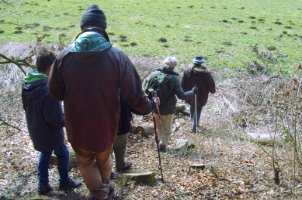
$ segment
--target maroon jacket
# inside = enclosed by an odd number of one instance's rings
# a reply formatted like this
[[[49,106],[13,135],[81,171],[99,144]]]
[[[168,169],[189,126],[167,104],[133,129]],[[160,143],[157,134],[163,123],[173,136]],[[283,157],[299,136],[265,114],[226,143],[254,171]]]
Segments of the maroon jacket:
[[[214,93],[216,92],[215,87],[215,83],[211,74],[203,66],[199,67],[195,66],[185,71],[182,79],[181,84],[183,88],[184,91],[187,91],[191,90],[194,85],[196,85],[198,89],[197,98],[197,107],[201,107],[205,105],[206,105],[208,97],[209,92]],[[191,97],[187,99],[185,101],[191,105],[195,105],[195,97]]]
[[[68,137],[68,141],[73,145],[89,151],[98,152],[104,151],[114,142],[117,132],[120,115],[120,93],[131,108],[143,114],[147,114],[151,112],[152,108],[152,102],[143,94],[141,81],[135,68],[127,56],[121,51],[113,47],[111,47],[105,50],[96,52],[91,51],[77,52],[70,52],[67,48],[59,54],[54,62],[49,78],[48,85],[51,95],[58,101],[64,100],[65,122]]]

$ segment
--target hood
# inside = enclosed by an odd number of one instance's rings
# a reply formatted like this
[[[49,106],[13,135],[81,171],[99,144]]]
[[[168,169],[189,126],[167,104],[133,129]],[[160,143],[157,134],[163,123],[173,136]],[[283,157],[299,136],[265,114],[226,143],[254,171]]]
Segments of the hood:
[[[201,66],[199,67],[193,67],[192,72],[193,70],[193,73],[198,75],[199,74],[205,73],[209,73],[206,68],[207,67]]]
[[[33,98],[45,92],[45,88],[47,87],[48,76],[44,74],[36,72],[37,71],[32,71],[27,74],[24,80],[23,89],[23,93],[24,95],[29,97],[33,97]]]
[[[102,51],[112,46],[112,44],[105,39],[101,34],[93,31],[89,31],[81,34],[73,43],[69,45],[69,51],[72,52],[95,51]]]
[[[32,71],[28,73],[27,74],[24,80],[25,85],[26,84],[29,84],[37,81],[45,79],[46,79],[47,81],[48,77],[47,75],[42,73],[38,73],[37,71]]]

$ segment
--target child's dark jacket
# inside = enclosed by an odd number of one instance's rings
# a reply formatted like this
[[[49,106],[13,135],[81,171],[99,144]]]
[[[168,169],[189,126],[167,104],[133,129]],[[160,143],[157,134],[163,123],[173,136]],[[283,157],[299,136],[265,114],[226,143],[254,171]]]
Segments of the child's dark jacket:
[[[50,151],[64,143],[64,134],[63,130],[64,122],[64,115],[62,111],[61,103],[53,99],[50,95],[47,86],[47,76],[36,72],[31,72],[27,74],[22,87],[22,97],[23,107],[25,111],[27,124],[29,133],[33,143],[35,149],[42,152]]]

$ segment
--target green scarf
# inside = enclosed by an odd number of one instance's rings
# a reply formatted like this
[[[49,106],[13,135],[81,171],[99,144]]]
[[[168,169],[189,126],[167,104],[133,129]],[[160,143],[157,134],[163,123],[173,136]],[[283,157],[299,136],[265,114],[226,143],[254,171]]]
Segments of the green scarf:
[[[48,76],[47,75],[42,73],[38,73],[37,71],[32,71],[28,73],[27,74],[24,80],[24,83],[28,84],[44,79],[48,79]]]
[[[110,47],[111,47],[112,44],[105,39],[102,35],[96,32],[90,31],[89,32],[85,32],[78,37],[73,43],[69,45],[69,48],[70,52],[74,52],[91,51],[102,51]]]

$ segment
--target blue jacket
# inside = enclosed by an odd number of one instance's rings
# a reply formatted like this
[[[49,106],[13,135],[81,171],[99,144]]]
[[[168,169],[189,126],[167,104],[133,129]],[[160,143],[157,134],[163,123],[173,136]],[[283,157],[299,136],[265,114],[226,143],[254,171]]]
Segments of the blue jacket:
[[[63,144],[64,142],[64,134],[63,130],[64,122],[64,115],[62,111],[62,107],[60,102],[54,100],[50,95],[47,86],[47,76],[36,72],[30,72],[25,79],[22,88],[22,97],[23,107],[25,111],[27,124],[29,133],[35,149],[39,151],[44,152],[50,151]],[[40,79],[36,77],[40,75]]]

